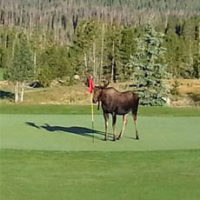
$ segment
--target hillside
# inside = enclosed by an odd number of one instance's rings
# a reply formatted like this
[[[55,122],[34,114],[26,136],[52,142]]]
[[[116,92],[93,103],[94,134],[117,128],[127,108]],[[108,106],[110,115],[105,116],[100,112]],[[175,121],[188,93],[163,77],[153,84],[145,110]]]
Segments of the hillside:
[[[84,85],[80,83],[76,85],[72,86],[60,86],[57,82],[54,86],[46,88],[33,88],[27,87],[25,91],[25,96],[23,104],[76,104],[85,105],[90,104],[90,96],[88,92],[88,88]],[[166,81],[168,86],[170,89],[172,94],[169,94],[170,102],[170,106],[200,106],[200,80],[190,79],[176,79],[178,83],[176,87],[174,86],[175,80]],[[14,96],[13,92],[13,86],[5,81],[1,81],[0,84],[0,104],[14,104],[13,100]],[[114,83],[110,85],[120,90],[118,91],[133,90],[129,87],[129,83]]]

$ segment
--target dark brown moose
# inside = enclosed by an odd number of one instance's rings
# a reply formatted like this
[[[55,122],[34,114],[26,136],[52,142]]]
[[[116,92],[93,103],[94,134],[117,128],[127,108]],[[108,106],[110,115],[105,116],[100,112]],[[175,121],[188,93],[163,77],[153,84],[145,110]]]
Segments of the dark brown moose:
[[[93,103],[97,103],[98,101],[98,109],[101,102],[101,104],[105,121],[105,140],[107,140],[108,136],[108,124],[109,114],[113,115],[112,116],[113,136],[113,142],[114,140],[122,138],[127,122],[127,117],[129,112],[131,111],[133,116],[135,126],[136,138],[137,139],[139,139],[136,123],[137,121],[137,115],[139,100],[139,95],[129,91],[124,92],[120,92],[115,89],[115,88],[111,87],[107,87],[109,83],[105,84],[103,85],[105,86],[95,86],[93,96]],[[122,115],[123,117],[123,126],[121,131],[118,137],[116,137],[115,127],[116,123],[116,116],[118,115]]]

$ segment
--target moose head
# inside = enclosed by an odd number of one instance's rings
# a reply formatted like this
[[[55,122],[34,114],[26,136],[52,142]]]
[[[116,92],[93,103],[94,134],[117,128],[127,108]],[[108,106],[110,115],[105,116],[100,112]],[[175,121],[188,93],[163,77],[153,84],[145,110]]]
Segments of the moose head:
[[[98,101],[98,108],[99,110],[101,98],[103,89],[107,88],[108,84],[109,86],[109,81],[108,81],[104,82],[105,83],[98,85],[100,86],[96,86],[94,87],[93,98],[93,103],[97,103]]]

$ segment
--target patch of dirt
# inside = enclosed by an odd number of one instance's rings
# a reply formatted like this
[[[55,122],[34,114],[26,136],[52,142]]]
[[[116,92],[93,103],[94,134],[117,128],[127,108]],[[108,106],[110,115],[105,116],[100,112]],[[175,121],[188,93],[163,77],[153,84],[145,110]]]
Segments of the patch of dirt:
[[[9,88],[11,87],[11,84],[7,81],[0,81],[0,89]]]
[[[170,106],[200,106],[200,79],[173,79],[175,80],[170,80],[166,81],[170,88],[171,90],[174,86],[172,85],[176,85],[176,86],[177,95],[171,95],[170,100],[171,98]],[[175,83],[176,81],[176,84]]]
[[[189,95],[181,95],[183,96],[174,97],[171,99],[170,106],[175,107],[179,107],[192,106],[190,107],[196,106],[200,106],[200,99],[194,101],[193,97]]]
[[[186,79],[188,80],[177,80],[180,85],[178,89],[180,94],[193,94],[200,93],[200,80],[196,79],[198,80],[191,79],[193,80],[189,79]]]

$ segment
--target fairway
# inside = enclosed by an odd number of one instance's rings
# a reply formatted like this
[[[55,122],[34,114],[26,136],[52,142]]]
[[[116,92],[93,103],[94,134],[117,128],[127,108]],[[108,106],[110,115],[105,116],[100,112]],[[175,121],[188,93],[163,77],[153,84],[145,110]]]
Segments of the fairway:
[[[90,200],[99,199],[119,199],[170,200],[183,199],[181,200],[199,199],[200,175],[200,117],[196,116],[183,116],[157,115],[149,116],[141,115],[138,119],[138,127],[140,140],[135,140],[135,136],[133,120],[129,115],[126,131],[122,140],[114,142],[112,140],[112,134],[111,119],[109,122],[109,141],[103,141],[104,135],[104,120],[102,115],[95,115],[94,130],[92,130],[91,119],[91,115],[70,114],[66,115],[62,114],[0,114],[0,185],[0,196],[2,200],[45,199],[86,199]],[[117,118],[117,134],[121,130],[122,122],[121,116]]]
[[[20,200],[24,199],[35,200],[57,199],[62,200],[66,199],[75,200],[83,199],[92,200],[112,199],[119,200],[130,200],[134,199],[149,200],[198,200],[200,195],[200,150],[179,151],[133,152],[69,152],[35,151],[22,151],[2,150],[0,153],[1,158],[0,162],[1,176],[0,186],[1,190],[1,199],[10,200]]]

